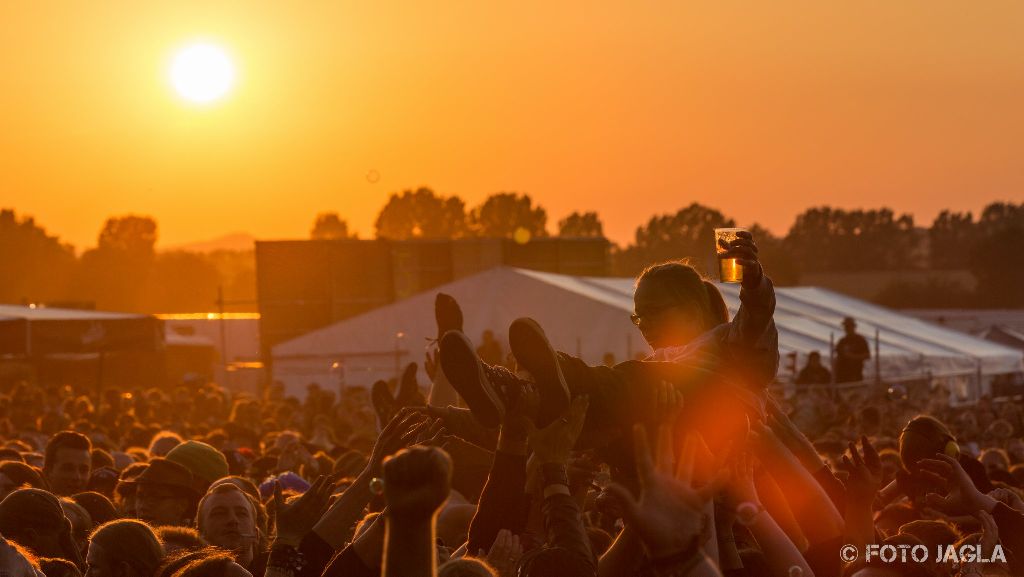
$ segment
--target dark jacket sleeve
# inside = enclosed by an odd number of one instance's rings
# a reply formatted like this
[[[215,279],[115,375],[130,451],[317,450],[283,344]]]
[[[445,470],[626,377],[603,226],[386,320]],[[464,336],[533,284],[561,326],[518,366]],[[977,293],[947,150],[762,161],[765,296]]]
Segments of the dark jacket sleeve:
[[[350,544],[333,558],[322,574],[323,577],[379,577],[380,573],[379,569],[368,567],[358,555]]]
[[[299,550],[302,554],[305,560],[305,564],[302,570],[294,577],[315,577],[319,576],[330,561],[335,552],[333,548],[314,531],[309,531],[299,544]]]
[[[740,307],[730,323],[724,344],[727,362],[732,363],[741,362],[741,367],[750,386],[765,388],[774,380],[779,367],[778,331],[773,319],[776,303],[773,283],[767,276],[763,276],[760,285],[755,288],[742,287],[740,293]]]
[[[1024,559],[1024,515],[1003,503],[998,503],[992,512],[993,517],[998,529],[1000,543],[1005,547],[1007,559],[1010,565],[1010,572],[1014,575],[1024,575],[1024,563],[1020,562]]]
[[[477,510],[470,525],[468,537],[468,551],[489,550],[500,530],[507,529],[517,534],[521,533],[525,523],[524,501],[526,485],[526,456],[509,454],[496,451],[489,475],[480,496]]]
[[[578,506],[572,496],[565,494],[556,494],[545,497],[542,508],[547,538],[547,546],[560,548],[569,552],[580,559],[585,566],[596,574],[597,568],[597,563],[590,547],[589,542]]]

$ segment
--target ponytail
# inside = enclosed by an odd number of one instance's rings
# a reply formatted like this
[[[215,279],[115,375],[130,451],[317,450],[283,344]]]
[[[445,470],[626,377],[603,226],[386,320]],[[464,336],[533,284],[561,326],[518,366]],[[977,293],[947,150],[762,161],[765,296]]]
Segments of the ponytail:
[[[715,326],[729,322],[729,311],[723,296],[715,284],[707,280],[703,280],[703,284],[708,296],[710,317],[709,319],[713,324],[710,326]]]

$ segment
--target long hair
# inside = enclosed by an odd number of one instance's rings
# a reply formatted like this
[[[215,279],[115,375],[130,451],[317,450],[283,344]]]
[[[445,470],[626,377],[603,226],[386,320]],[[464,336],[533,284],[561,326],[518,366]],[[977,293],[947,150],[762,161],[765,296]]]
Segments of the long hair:
[[[656,283],[682,303],[689,303],[697,308],[705,331],[718,325],[729,321],[728,309],[720,291],[713,283],[702,278],[695,268],[681,260],[674,260],[648,266],[638,277],[635,284],[637,287],[641,282]]]

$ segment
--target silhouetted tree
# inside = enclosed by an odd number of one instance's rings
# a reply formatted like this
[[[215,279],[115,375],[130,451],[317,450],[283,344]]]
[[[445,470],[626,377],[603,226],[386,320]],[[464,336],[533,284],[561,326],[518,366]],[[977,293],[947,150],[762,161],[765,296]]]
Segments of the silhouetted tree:
[[[344,239],[357,238],[356,233],[350,233],[348,227],[348,223],[340,218],[338,214],[333,212],[319,214],[316,219],[310,233],[310,237],[315,240]]]
[[[157,239],[157,222],[150,217],[130,215],[108,219],[99,235],[97,248],[86,251],[81,257],[76,277],[75,286],[80,297],[94,302],[99,309],[120,310],[131,312],[148,312],[146,304],[147,292],[155,258],[155,246]]]
[[[735,226],[735,221],[724,216],[720,211],[695,203],[675,213],[652,217],[646,225],[636,228],[634,244],[613,252],[613,269],[617,275],[634,276],[648,265],[669,260],[686,258],[693,266],[706,273],[714,272],[711,265],[715,262],[714,229]]]
[[[805,271],[852,271],[893,269],[906,266],[923,267],[927,264],[913,259],[918,241],[912,216],[906,214],[896,217],[891,209],[861,210],[849,211],[827,207],[809,209],[798,216],[786,239],[786,244]]]
[[[760,225],[756,223],[748,228],[758,245],[759,253],[759,259],[762,263],[764,269],[775,285],[782,286],[789,286],[798,285],[800,278],[800,264],[786,247],[784,239],[776,236]]]
[[[930,252],[930,268],[945,269],[964,268],[969,265],[971,248],[977,241],[977,230],[971,213],[956,213],[944,210],[937,216],[929,230]]]
[[[874,302],[890,307],[904,309],[939,308],[960,308],[976,306],[976,299],[974,294],[957,281],[938,277],[929,277],[922,281],[895,281],[886,286],[873,298]]]
[[[66,298],[66,290],[75,265],[74,249],[69,245],[63,243],[55,236],[51,236],[30,217],[18,218],[13,210],[0,210],[0,279],[0,302],[20,304],[24,301],[37,302]]]
[[[512,237],[517,230],[524,229],[531,238],[548,236],[546,229],[547,214],[541,206],[534,206],[529,194],[518,195],[510,192],[501,192],[490,196],[469,214],[471,225],[476,235],[483,237],[498,237],[507,238]]]
[[[157,240],[157,223],[152,217],[132,215],[109,218],[100,233],[98,240],[98,250],[116,252],[137,257],[151,257],[154,253]]]
[[[558,222],[559,237],[575,237],[600,238],[604,236],[603,231],[603,224],[596,212],[586,212],[584,213],[574,212]]]
[[[978,220],[977,227],[977,241],[971,251],[970,268],[977,279],[977,292],[980,306],[991,307],[1015,307],[1024,306],[1024,203],[1017,205],[1010,203],[992,203],[985,208]]]
[[[468,231],[464,201],[457,196],[443,197],[426,188],[420,188],[414,191],[409,189],[399,194],[392,194],[378,216],[375,225],[377,237],[398,240],[414,238],[458,238],[466,235]]]

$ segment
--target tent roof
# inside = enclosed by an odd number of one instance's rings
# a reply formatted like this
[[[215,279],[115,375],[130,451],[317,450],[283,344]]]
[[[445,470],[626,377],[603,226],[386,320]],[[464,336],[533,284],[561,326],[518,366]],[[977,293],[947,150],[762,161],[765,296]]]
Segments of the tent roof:
[[[0,355],[19,355],[92,354],[103,352],[152,351],[162,346],[162,327],[159,320],[149,315],[27,306],[0,305]]]
[[[0,304],[0,320],[21,319],[32,321],[69,320],[105,320],[146,318],[148,315],[125,313],[98,311],[92,310],[70,309]]]
[[[337,323],[273,347],[274,359],[385,355],[398,349],[409,350],[413,361],[420,361],[419,346],[436,331],[433,316],[433,300],[437,291],[455,295],[463,309],[467,335],[474,339],[488,328],[502,341],[505,329],[515,317],[530,316],[541,322],[554,346],[597,364],[605,352],[612,352],[621,360],[648,349],[637,329],[629,322],[634,281],[630,278],[580,277],[501,267],[458,280],[392,304]],[[873,343],[877,328],[884,374],[910,374],[929,370],[936,374],[975,370],[979,364],[986,373],[1018,372],[1023,368],[1020,351],[914,318],[880,306],[817,287],[779,287],[777,291],[776,323],[780,336],[780,353],[802,356],[813,351],[829,354],[831,337],[836,341],[842,337],[841,320],[849,315],[858,321],[858,331]],[[733,315],[739,307],[739,285],[718,284]]]

